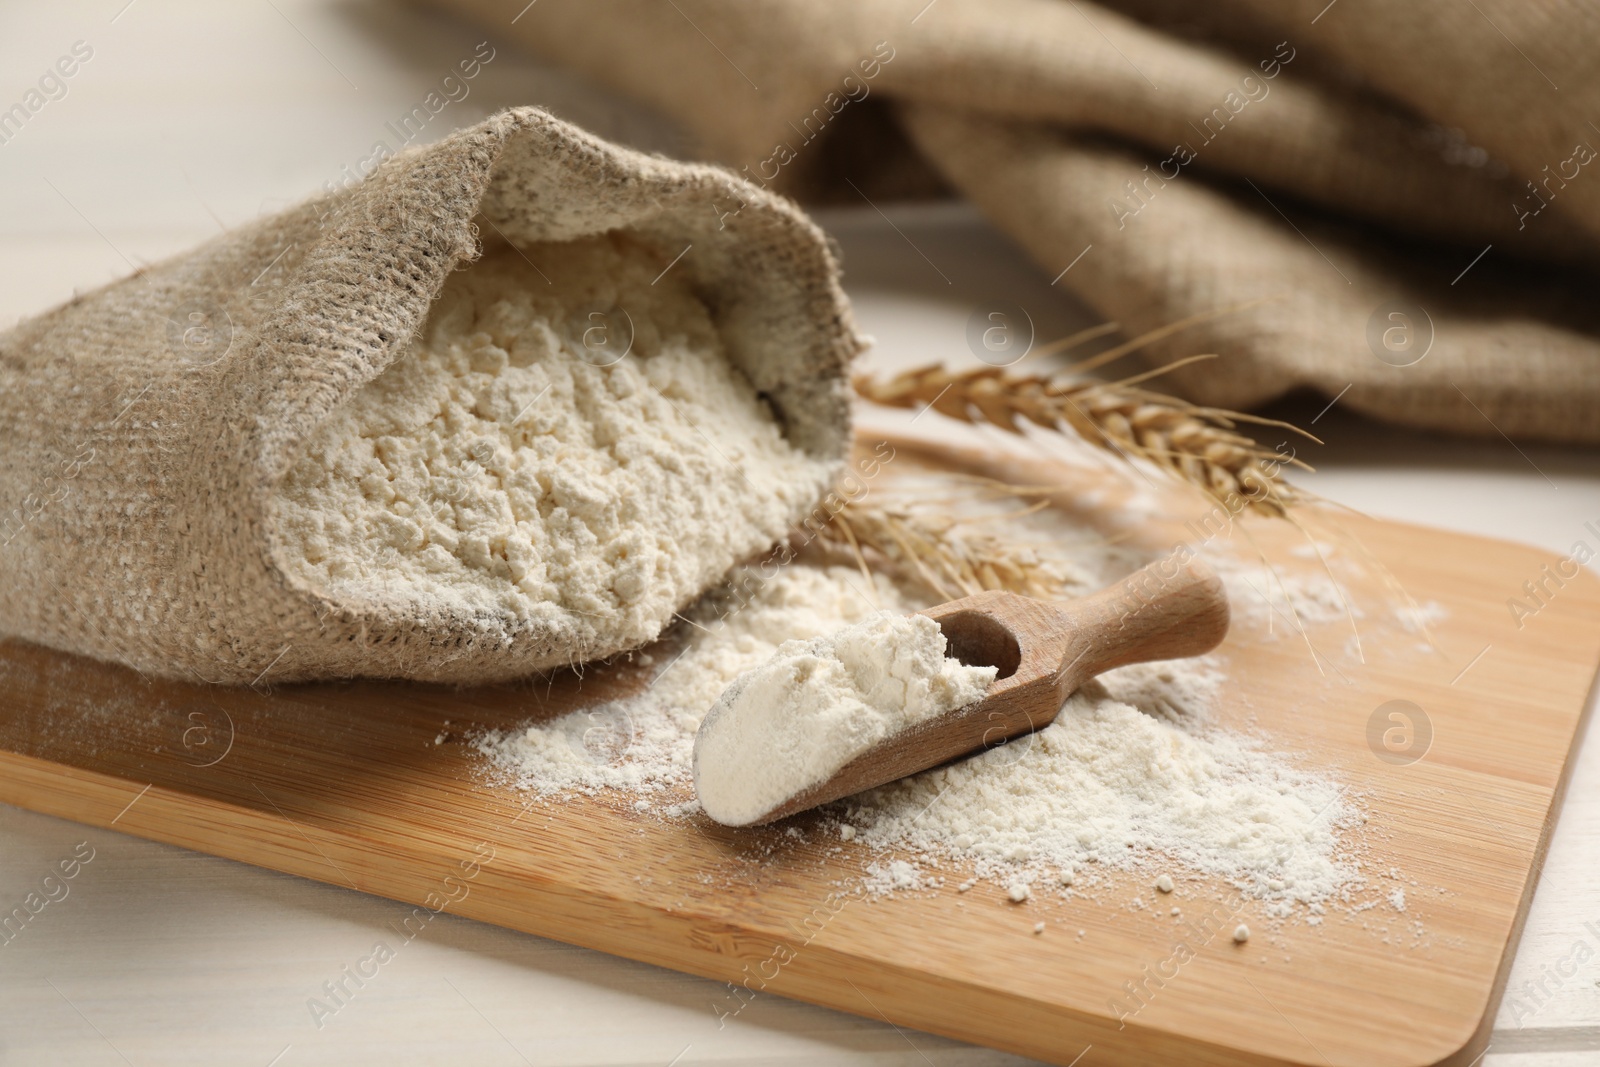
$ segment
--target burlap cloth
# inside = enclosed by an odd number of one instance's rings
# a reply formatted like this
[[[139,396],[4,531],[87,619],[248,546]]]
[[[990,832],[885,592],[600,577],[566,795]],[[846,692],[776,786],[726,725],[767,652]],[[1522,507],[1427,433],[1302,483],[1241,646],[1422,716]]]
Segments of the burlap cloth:
[[[224,234],[207,244],[21,324],[0,340],[0,633],[126,663],[149,673],[232,683],[362,675],[482,682],[613,650],[564,648],[546,631],[498,613],[420,618],[381,600],[352,604],[286,576],[267,515],[273,490],[327,415],[392,362],[421,323],[448,274],[478,254],[478,223],[512,241],[565,240],[625,227],[668,260],[694,245],[677,265],[711,310],[731,358],[769,399],[791,440],[827,466],[842,463],[849,437],[845,367],[860,345],[823,235],[789,202],[711,166],[668,161],[617,148],[535,109],[518,109],[388,161],[366,181]]]
[[[1575,0],[1228,0],[1202,5],[1157,0],[618,0],[434,0],[670,115],[699,137],[707,154],[770,186],[807,197],[877,202],[953,185],[1031,253],[1043,270],[1130,334],[1255,302],[1181,330],[1151,349],[1155,360],[1214,351],[1222,358],[1180,370],[1168,383],[1200,401],[1246,408],[1303,385],[1382,418],[1457,432],[1586,442],[1600,441],[1600,325],[1590,296],[1600,223],[1600,4]]]

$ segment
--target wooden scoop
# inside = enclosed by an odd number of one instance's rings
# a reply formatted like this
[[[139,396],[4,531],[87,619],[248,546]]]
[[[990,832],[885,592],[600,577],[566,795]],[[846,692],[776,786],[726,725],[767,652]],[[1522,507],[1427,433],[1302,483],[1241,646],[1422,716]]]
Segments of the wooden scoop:
[[[1217,647],[1228,632],[1230,613],[1224,587],[1211,568],[1181,552],[1151,564],[1093,595],[1070,602],[1051,603],[1004,591],[988,591],[933,607],[921,613],[936,620],[947,640],[946,654],[968,665],[996,666],[999,675],[982,700],[920,723],[887,738],[841,767],[833,776],[797,794],[749,825],[762,824],[893,781],[1051,724],[1067,698],[1086,681],[1107,670],[1135,663],[1200,655]]]

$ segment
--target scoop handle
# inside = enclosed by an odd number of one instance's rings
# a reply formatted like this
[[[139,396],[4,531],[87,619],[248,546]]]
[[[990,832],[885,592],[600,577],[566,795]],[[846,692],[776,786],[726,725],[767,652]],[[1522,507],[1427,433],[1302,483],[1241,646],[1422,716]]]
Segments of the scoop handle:
[[[1127,664],[1200,655],[1217,647],[1228,633],[1231,613],[1223,584],[1210,567],[1182,548],[1092,595],[1057,606],[1069,622],[1073,636],[1063,656],[1062,681],[1074,689],[1078,681]]]

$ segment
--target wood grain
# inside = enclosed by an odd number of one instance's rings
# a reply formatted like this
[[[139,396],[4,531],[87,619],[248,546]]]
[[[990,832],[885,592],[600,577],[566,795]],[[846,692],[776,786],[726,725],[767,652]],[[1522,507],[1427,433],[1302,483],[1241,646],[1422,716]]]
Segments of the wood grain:
[[[1093,1044],[1095,1063],[1469,1064],[1483,1044],[1566,780],[1567,762],[1600,654],[1600,581],[1581,573],[1518,629],[1505,603],[1552,558],[1549,552],[1351,516],[1340,520],[1414,597],[1443,605],[1430,652],[1402,627],[1385,626],[1395,595],[1377,572],[1339,574],[1366,619],[1366,664],[1336,653],[1346,634],[1334,623],[1308,626],[1304,638],[1237,625],[1223,649],[1235,687],[1221,720],[1266,733],[1272,746],[1340,775],[1368,810],[1366,871],[1399,870],[1412,903],[1405,915],[1332,911],[1320,927],[1290,924],[1268,937],[1265,918],[1222,886],[1197,884],[1185,903],[1194,958],[1152,989],[1147,1006],[1120,1023],[1111,1005],[1127,984],[1169,970],[1177,935],[1171,920],[1125,906],[1141,887],[1128,878],[1090,896],[1009,906],[991,889],[869,900],[848,888],[869,855],[809,832],[799,841],[778,828],[751,832],[639,815],[619,796],[537,805],[484,777],[464,733],[560,714],[644,683],[628,665],[515,686],[465,690],[378,683],[225,690],[165,683],[18,643],[0,644],[0,797],[2,801],[732,982],[718,1014],[736,1014],[756,991],[791,996],[1065,1064]],[[1414,700],[1432,720],[1433,742],[1424,759],[1404,765],[1379,760],[1367,740],[1372,712],[1391,699]],[[1306,565],[1291,553],[1302,537],[1286,525],[1244,520],[1208,554],[1249,542],[1285,569]],[[1014,463],[1010,481],[1058,479],[1063,509],[1082,502],[1085,474]],[[1179,523],[1141,523],[1137,535],[1152,556],[1193,535]],[[1238,916],[1263,932],[1241,947],[1225,936]]]

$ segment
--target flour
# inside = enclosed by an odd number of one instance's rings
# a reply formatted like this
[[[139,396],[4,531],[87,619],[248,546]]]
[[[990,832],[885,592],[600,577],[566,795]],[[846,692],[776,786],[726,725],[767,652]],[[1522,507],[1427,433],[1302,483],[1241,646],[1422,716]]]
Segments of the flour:
[[[705,814],[723,824],[737,826],[758,822],[784,802],[823,781],[879,742],[916,724],[981,699],[998,672],[994,666],[968,666],[946,655],[946,640],[937,623],[926,616],[883,613],[822,638],[782,643],[767,662],[738,676],[720,696],[699,731],[694,751],[695,789]]]
[[[735,677],[768,661],[785,641],[822,638],[846,626],[878,616],[882,610],[910,610],[911,606],[881,575],[870,585],[855,568],[791,565],[764,582],[754,570],[736,574],[733,586],[753,590],[749,600],[711,599],[688,614],[692,625],[676,635],[684,645],[666,652],[664,665],[639,693],[509,734],[491,734],[481,739],[478,747],[522,786],[543,794],[595,793],[607,787],[663,797],[664,806],[677,802],[669,787],[690,788],[694,739],[704,716]]]
[[[652,640],[675,611],[721,579],[734,562],[767,548],[826,487],[828,467],[790,445],[752,385],[728,362],[709,312],[694,294],[641,247],[616,236],[496,251],[451,277],[408,353],[363,389],[327,423],[283,482],[273,515],[286,546],[283,564],[290,574],[340,602],[388,600],[423,618],[447,612],[479,615],[510,634],[534,625],[557,636],[554,643],[592,658]]]
[[[853,844],[884,852],[909,868],[870,863],[861,881],[870,894],[941,884],[922,869],[951,862],[980,879],[1031,898],[1091,891],[1102,870],[1138,869],[1170,871],[1174,862],[1226,882],[1264,903],[1267,916],[1282,919],[1303,905],[1339,896],[1361,881],[1358,869],[1341,854],[1341,836],[1360,816],[1337,783],[1264,750],[1252,739],[1209,725],[1209,711],[1226,694],[1220,662],[1207,659],[1135,665],[1110,672],[1073,695],[1053,725],[987,752],[851,798],[824,810],[849,828]],[[785,640],[816,638],[874,617],[880,609],[899,612],[926,606],[879,576],[870,586],[858,570],[796,563],[755,585],[747,603],[710,602],[694,612],[668,667],[636,695],[520,731],[481,738],[480,749],[520,786],[549,795],[617,788],[647,799],[656,812],[684,811],[695,730],[726,686],[745,671],[765,663]]]
[[[1341,585],[1331,576],[1317,571],[1288,573],[1261,565],[1232,565],[1219,566],[1218,572],[1228,590],[1235,617],[1249,624],[1273,627],[1293,634],[1306,626],[1317,626],[1348,621],[1350,616],[1360,619],[1364,613],[1353,604],[1347,606],[1346,597]]]
[[[1079,883],[1093,864],[1146,868],[1171,860],[1230,882],[1247,894],[1287,906],[1324,899],[1354,879],[1355,873],[1338,856],[1338,834],[1354,814],[1337,785],[1264,751],[1246,738],[1194,722],[1206,709],[1184,703],[1181,680],[1165,702],[1180,708],[1190,721],[1176,722],[1113,698],[1104,683],[1090,682],[1069,699],[1056,721],[1042,730],[956,764],[921,774],[854,798],[849,815],[861,840],[885,846],[964,855],[982,876],[1008,880],[1020,867],[1041,882],[1046,870],[1071,866]],[[1146,666],[1182,679],[1186,668],[1176,663]]]
[[[1433,627],[1450,617],[1449,609],[1434,599],[1422,602],[1412,602],[1400,605],[1395,611],[1396,617],[1402,629],[1408,633],[1427,633]]]

